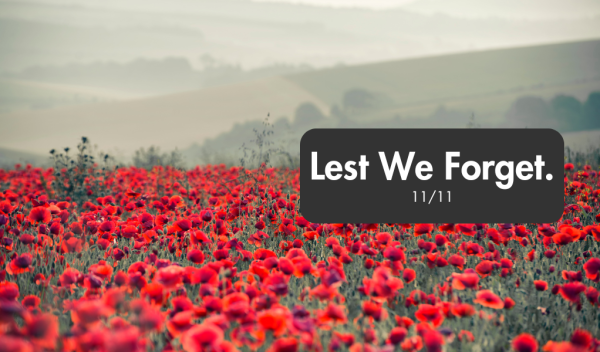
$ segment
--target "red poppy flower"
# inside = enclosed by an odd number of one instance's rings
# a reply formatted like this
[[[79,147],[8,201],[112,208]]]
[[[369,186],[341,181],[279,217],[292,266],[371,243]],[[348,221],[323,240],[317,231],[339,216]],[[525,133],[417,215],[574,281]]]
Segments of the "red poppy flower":
[[[26,320],[26,324],[24,331],[25,336],[36,346],[41,349],[47,349],[54,350],[56,347],[56,343],[58,339],[59,335],[58,317],[52,314],[40,314],[31,317]]]
[[[538,344],[536,338],[531,335],[527,333],[524,333],[519,335],[513,339],[512,344],[513,349],[517,352],[534,352],[538,351]]]
[[[426,347],[428,352],[442,352],[442,347],[445,342],[443,335],[439,332],[435,330],[428,330],[423,333],[423,342]]]
[[[52,220],[52,215],[50,211],[48,208],[41,206],[37,207],[36,207],[31,210],[28,216],[29,220],[34,223],[48,223]]]
[[[382,266],[375,269],[372,279],[366,277],[362,280],[365,288],[365,293],[371,296],[374,300],[383,301],[394,296],[399,289],[403,288],[403,284],[401,280],[393,276],[390,269]]]
[[[496,263],[488,260],[484,260],[477,265],[476,265],[475,269],[478,274],[483,278],[487,277],[488,276],[492,273],[494,269],[497,265]]]
[[[109,233],[113,232],[116,227],[116,223],[113,221],[112,221],[106,220],[108,221],[104,221],[98,228],[98,230],[102,233],[106,232]]]
[[[485,307],[496,309],[500,309],[504,308],[504,303],[502,299],[489,290],[482,290],[477,292],[474,302],[479,304]]]
[[[166,302],[169,295],[165,290],[162,284],[156,283],[151,283],[144,286],[141,291],[141,296],[146,298],[152,303],[156,305],[161,306]]]
[[[83,248],[82,246],[82,242],[79,238],[73,237],[72,237],[63,242],[62,247],[62,248],[64,252],[69,253],[77,253],[81,252]]]
[[[573,237],[568,234],[561,232],[552,236],[553,242],[560,246],[562,246],[570,243],[573,242]]]
[[[463,234],[467,236],[473,237],[476,233],[476,224],[472,224],[468,223],[470,224],[456,224],[456,228]]]
[[[275,336],[278,336],[284,333],[287,329],[288,323],[290,320],[290,314],[287,308],[280,306],[261,311],[258,315],[258,323],[263,329],[267,330],[272,331]]]
[[[96,264],[91,265],[88,270],[89,272],[102,279],[108,279],[112,278],[113,270],[112,266],[108,265],[103,259]]]
[[[477,289],[480,279],[478,275],[473,273],[466,273],[462,274],[454,273],[452,275],[453,280],[452,283],[452,288],[458,290],[473,289]]]
[[[595,282],[600,282],[600,259],[598,258],[590,258],[583,266],[584,271],[585,269],[586,277],[589,279]]]
[[[283,337],[274,341],[273,344],[268,351],[269,352],[297,352],[298,350],[298,342],[296,338],[292,337]]]
[[[238,292],[234,292],[224,297],[222,301],[223,308],[223,312],[228,318],[233,319],[242,319],[248,314],[250,301],[248,296],[244,293]]]
[[[562,278],[570,282],[578,281],[582,281],[583,278],[581,272],[579,271],[575,272],[573,271],[569,271],[563,270],[561,274],[562,274]]]
[[[187,219],[183,219],[176,221],[173,225],[176,229],[176,231],[180,232],[184,232],[190,230],[192,227],[192,221],[191,221]]]
[[[363,314],[366,316],[372,317],[375,321],[379,321],[386,320],[388,316],[387,312],[382,306],[380,303],[372,301],[364,301],[362,306],[363,310]]]
[[[560,286],[559,292],[564,299],[574,303],[580,303],[580,294],[585,291],[586,287],[585,285],[579,282],[568,283]]]
[[[415,226],[414,230],[415,236],[420,236],[424,234],[430,234],[434,227],[433,224],[415,224]]]
[[[390,332],[390,334],[387,340],[388,343],[393,345],[397,345],[401,343],[406,337],[408,335],[408,331],[405,328],[401,327],[394,327]]]
[[[28,295],[23,298],[22,303],[23,306],[29,309],[34,309],[39,307],[41,301],[39,297],[32,295]]]
[[[190,261],[195,264],[201,264],[204,262],[205,258],[203,252],[197,249],[193,249],[189,251],[188,250],[187,259]]]
[[[7,267],[7,272],[12,275],[17,275],[25,273],[30,271],[30,267],[32,263],[33,259],[32,255],[26,252],[18,256],[11,260],[11,261]]]
[[[449,263],[457,268],[462,271],[466,262],[465,258],[457,254],[453,254],[455,255],[450,256],[448,260]]]
[[[104,305],[102,301],[98,300],[84,300],[76,302],[73,310],[71,310],[71,317],[74,323],[79,324],[88,328],[92,326],[97,325],[102,317],[107,316],[109,312]]]
[[[423,341],[421,337],[422,336],[412,336],[414,337],[407,338],[401,343],[400,347],[405,351],[418,351],[422,349],[423,347]]]
[[[171,265],[167,267],[159,269],[156,274],[155,279],[160,283],[167,289],[172,289],[176,287],[182,283],[184,269],[182,267],[175,265]]]
[[[199,352],[218,351],[223,342],[224,336],[223,331],[218,327],[212,324],[203,323],[205,324],[195,325],[184,333],[181,338],[181,343],[185,352]]]
[[[537,291],[545,291],[548,289],[548,285],[546,281],[540,280],[535,280],[534,283],[534,285]]]
[[[19,296],[19,288],[17,284],[11,282],[5,281],[4,282],[0,282],[0,299],[6,300],[7,301],[11,301],[16,300]]]
[[[403,274],[403,278],[406,283],[410,283],[416,279],[416,272],[412,269],[408,268],[404,270]]]
[[[514,307],[516,303],[515,302],[512,298],[508,297],[507,296],[504,300],[504,309],[506,309],[508,310]]]
[[[404,251],[402,249],[394,247],[388,247],[384,250],[384,254],[383,252],[385,258],[390,260],[391,261],[397,261],[406,262],[406,259]]]
[[[590,303],[594,306],[598,306],[598,305],[600,301],[600,292],[595,288],[590,286],[585,292],[585,294]]]
[[[337,305],[330,303],[323,311],[319,313],[319,321],[322,323],[327,323],[332,322],[338,324],[344,324],[347,322],[347,318],[344,306]]]
[[[468,317],[474,315],[476,312],[473,306],[470,305],[465,303],[461,303],[457,304],[453,304],[450,310],[455,316],[462,317]]]
[[[265,278],[263,282],[263,286],[268,290],[279,296],[283,296],[287,295],[288,291],[288,284],[286,278],[283,274],[279,273],[273,273]]]
[[[415,313],[416,319],[422,322],[427,322],[431,323],[435,327],[440,326],[444,319],[444,315],[439,307],[427,304],[422,304],[418,306],[418,309]]]

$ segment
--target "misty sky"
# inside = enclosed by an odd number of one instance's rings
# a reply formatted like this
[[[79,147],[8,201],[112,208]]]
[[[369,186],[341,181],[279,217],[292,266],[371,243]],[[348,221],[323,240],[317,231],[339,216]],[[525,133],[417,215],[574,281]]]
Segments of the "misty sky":
[[[251,0],[259,2],[279,2],[343,8],[353,7],[380,10],[399,8],[425,14],[441,13],[457,17],[470,18],[492,18],[537,19],[579,18],[583,17],[587,18],[600,16],[600,1],[594,0],[473,0]]]
[[[398,7],[415,1],[417,0],[255,0],[258,1],[285,2],[292,3],[296,3],[314,5],[320,6],[343,7],[357,7],[377,9],[382,9]]]
[[[520,59],[491,61],[509,65],[508,72],[522,72],[515,79],[492,85],[494,70],[477,77],[476,91],[460,92],[470,74],[452,70],[433,75],[430,70],[417,68],[411,82],[431,90],[418,96],[404,86],[405,76],[388,82],[389,73],[400,72],[394,65],[395,61],[461,53],[479,53],[487,50],[595,40],[600,39],[600,0],[26,0],[0,0],[0,126],[0,163],[3,148],[45,154],[51,148],[65,146],[84,134],[106,150],[116,150],[130,156],[136,149],[156,144],[165,150],[184,149],[230,131],[237,124],[264,119],[265,115],[293,120],[300,103],[311,102],[327,116],[349,89],[364,88],[382,96],[382,110],[367,118],[381,121],[399,116],[409,119],[428,118],[442,106],[477,116],[477,123],[500,124],[514,100],[523,95],[539,95],[548,100],[558,93],[572,95],[583,101],[591,91],[600,91],[599,47],[594,45],[578,53],[558,49],[555,54],[561,63],[540,72],[533,81],[523,62],[549,64],[534,54]],[[164,133],[164,124],[182,126],[177,133]],[[331,69],[333,76],[324,79],[319,69]],[[434,80],[459,72],[457,77]]]

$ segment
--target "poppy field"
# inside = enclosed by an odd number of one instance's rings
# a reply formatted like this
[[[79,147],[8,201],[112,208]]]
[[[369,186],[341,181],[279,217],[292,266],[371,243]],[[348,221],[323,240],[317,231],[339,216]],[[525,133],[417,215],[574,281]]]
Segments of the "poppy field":
[[[561,220],[551,224],[314,224],[302,217],[298,169],[261,167],[254,170],[216,165],[184,170],[160,166],[149,170],[134,167],[102,168],[86,158],[48,169],[17,165],[9,170],[0,170],[0,351],[185,351],[189,352],[266,351],[519,351],[600,351],[600,215],[600,181],[598,172],[588,165],[565,164],[564,176],[565,207]],[[335,208],[336,199],[322,199]]]

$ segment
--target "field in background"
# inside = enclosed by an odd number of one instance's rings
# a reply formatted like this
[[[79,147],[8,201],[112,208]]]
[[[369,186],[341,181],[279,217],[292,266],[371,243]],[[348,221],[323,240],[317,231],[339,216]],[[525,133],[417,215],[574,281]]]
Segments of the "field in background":
[[[116,91],[94,87],[78,86],[62,84],[6,79],[0,79],[0,114],[14,111],[43,110],[57,107],[90,104],[115,101],[135,98],[137,95],[132,93]]]

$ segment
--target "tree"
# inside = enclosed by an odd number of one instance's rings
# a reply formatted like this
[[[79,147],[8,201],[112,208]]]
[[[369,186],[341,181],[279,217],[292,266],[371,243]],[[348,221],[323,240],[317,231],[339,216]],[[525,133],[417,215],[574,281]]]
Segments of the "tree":
[[[506,115],[506,119],[509,127],[545,127],[558,128],[558,124],[550,118],[551,114],[551,109],[545,100],[539,97],[533,96],[524,96],[517,99],[512,105]]]
[[[355,112],[369,109],[374,107],[376,102],[375,96],[367,90],[359,88],[354,88],[356,89],[351,89],[345,92],[342,99],[342,105],[344,110],[351,113]]]
[[[295,112],[294,123],[295,127],[306,128],[311,127],[317,124],[322,121],[325,117],[322,113],[317,106],[310,102],[305,102],[298,106]]]
[[[589,96],[584,104],[583,109],[584,119],[589,127],[593,129],[600,128],[600,92],[593,92],[589,94]]]
[[[583,118],[583,110],[581,102],[574,97],[566,95],[556,95],[550,102],[552,109],[552,117],[556,120],[561,131],[573,131],[582,130],[587,128],[585,121]]]
[[[133,158],[133,163],[135,167],[151,170],[155,166],[171,166],[177,168],[182,168],[185,166],[182,154],[177,149],[169,153],[161,153],[160,148],[155,146],[150,146],[147,151],[145,148],[141,148],[136,151]]]

